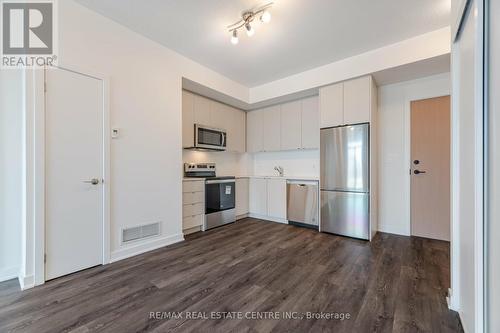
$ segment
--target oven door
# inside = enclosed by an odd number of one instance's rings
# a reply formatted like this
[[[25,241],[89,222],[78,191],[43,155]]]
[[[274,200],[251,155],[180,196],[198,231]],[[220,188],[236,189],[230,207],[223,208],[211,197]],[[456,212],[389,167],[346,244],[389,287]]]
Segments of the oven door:
[[[226,133],[223,129],[212,128],[196,124],[195,127],[195,148],[202,148],[216,150],[220,150],[222,151],[226,149]]]
[[[235,207],[235,179],[229,179],[227,180],[207,180],[205,187],[205,204],[206,206],[205,213],[208,214],[236,208]]]

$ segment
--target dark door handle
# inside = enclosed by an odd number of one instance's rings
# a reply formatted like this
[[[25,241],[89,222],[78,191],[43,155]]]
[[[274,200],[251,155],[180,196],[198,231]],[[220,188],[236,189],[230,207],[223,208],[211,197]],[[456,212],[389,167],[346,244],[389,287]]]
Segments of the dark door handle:
[[[414,170],[414,174],[417,174],[415,175],[426,173],[426,171],[416,170]]]

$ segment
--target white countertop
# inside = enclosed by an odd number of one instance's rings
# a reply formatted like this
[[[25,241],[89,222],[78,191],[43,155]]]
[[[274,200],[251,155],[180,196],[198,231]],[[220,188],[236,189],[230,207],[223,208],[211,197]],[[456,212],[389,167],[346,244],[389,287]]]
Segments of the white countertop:
[[[282,176],[268,175],[239,175],[241,176],[236,176],[236,178],[258,178],[275,179],[296,180],[304,180],[315,181],[319,181],[319,177],[309,176],[303,176],[285,175],[281,177]]]
[[[256,178],[275,179],[294,180],[315,181],[319,181],[319,177],[307,176],[298,176],[284,175],[283,177],[272,175],[237,175],[239,176],[235,176],[235,178]],[[184,176],[183,181],[204,181],[205,179],[206,178],[200,177],[185,177]]]

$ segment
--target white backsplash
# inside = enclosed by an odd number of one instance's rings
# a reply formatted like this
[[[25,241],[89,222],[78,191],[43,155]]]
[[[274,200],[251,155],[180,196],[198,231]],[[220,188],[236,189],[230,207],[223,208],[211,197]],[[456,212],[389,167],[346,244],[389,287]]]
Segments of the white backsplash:
[[[216,163],[217,171],[217,176],[230,176],[247,175],[252,171],[247,168],[252,164],[248,161],[251,161],[249,154],[234,153],[228,152],[213,152],[189,150],[183,150],[183,163],[206,163],[211,162]]]
[[[276,166],[284,167],[284,176],[319,177],[319,150],[304,150],[292,151],[266,152],[247,154],[224,152],[213,152],[189,150],[183,150],[183,163],[193,162],[197,163],[212,162],[217,164],[217,176],[235,175],[233,176],[246,175],[269,176],[278,175],[274,168]]]
[[[252,165],[249,169],[252,175],[262,176],[277,175],[277,173],[274,169],[275,166],[280,166],[284,168],[284,176],[319,177],[319,157],[320,159],[319,150],[299,150],[297,151],[265,152],[252,154]]]

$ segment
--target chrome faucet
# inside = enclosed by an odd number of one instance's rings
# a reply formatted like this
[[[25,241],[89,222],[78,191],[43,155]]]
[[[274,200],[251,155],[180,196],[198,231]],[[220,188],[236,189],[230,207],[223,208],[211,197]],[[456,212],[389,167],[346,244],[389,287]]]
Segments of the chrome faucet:
[[[276,166],[275,165],[274,170],[278,172],[279,176],[282,177],[284,176],[284,171],[283,167],[279,166]]]

